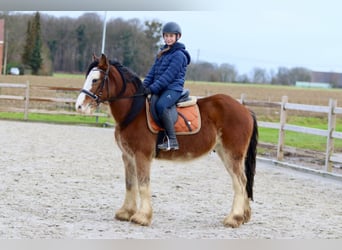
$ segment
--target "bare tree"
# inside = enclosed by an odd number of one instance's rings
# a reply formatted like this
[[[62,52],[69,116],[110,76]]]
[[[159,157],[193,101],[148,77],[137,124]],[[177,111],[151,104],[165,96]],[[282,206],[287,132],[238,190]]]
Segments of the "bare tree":
[[[261,68],[255,67],[252,71],[251,76],[251,81],[254,83],[267,83],[269,82],[269,78],[268,78],[266,70]]]
[[[221,64],[217,71],[220,76],[220,81],[223,82],[236,82],[238,74],[237,70],[236,70],[235,66],[227,63],[223,63],[225,64]]]

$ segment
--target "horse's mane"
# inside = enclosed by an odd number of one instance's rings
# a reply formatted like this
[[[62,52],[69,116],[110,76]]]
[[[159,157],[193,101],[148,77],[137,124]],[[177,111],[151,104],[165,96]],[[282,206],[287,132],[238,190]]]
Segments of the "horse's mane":
[[[86,78],[88,76],[90,72],[93,68],[98,66],[99,62],[98,60],[94,60],[91,64],[90,62],[90,66],[89,64],[86,74]]]
[[[119,72],[123,78],[125,82],[130,82],[134,84],[137,89],[142,85],[142,82],[138,75],[129,68],[123,65],[119,62],[115,60],[109,60],[110,65],[114,66]],[[87,71],[86,76],[87,77],[91,70],[99,65],[99,61],[97,60],[96,60],[89,64]]]
[[[120,62],[113,60],[109,60],[109,63],[118,69],[119,73],[120,71],[124,77],[124,79],[128,82],[130,82],[134,84],[137,88],[138,89],[141,84],[142,86],[142,82],[138,75],[129,68],[125,66],[123,66]]]

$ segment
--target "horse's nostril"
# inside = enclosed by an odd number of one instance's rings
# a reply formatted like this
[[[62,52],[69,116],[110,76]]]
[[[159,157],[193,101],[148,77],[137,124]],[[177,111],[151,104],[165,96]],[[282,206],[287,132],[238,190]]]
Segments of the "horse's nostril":
[[[78,105],[77,109],[78,107],[78,110],[81,110],[82,106],[80,105]]]

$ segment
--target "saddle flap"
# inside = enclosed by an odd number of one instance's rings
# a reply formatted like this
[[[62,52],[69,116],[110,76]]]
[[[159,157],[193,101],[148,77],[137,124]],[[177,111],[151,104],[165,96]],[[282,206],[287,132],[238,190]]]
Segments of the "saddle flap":
[[[175,124],[175,129],[176,135],[183,135],[194,134],[198,132],[200,130],[201,126],[201,118],[199,108],[197,104],[185,107],[177,107],[177,111],[178,117],[177,121]],[[146,108],[147,124],[150,131],[157,134],[158,132],[163,130],[163,128],[158,125],[154,120],[151,114],[150,109],[150,105],[147,101],[146,104]]]

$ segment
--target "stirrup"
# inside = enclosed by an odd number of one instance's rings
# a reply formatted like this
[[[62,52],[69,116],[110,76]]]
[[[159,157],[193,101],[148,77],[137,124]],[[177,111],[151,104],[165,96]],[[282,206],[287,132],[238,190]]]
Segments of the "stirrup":
[[[168,136],[166,136],[166,141],[165,141],[157,146],[158,148],[159,149],[164,151],[177,150],[179,149],[178,143],[176,144],[171,145],[173,144],[171,144]]]

